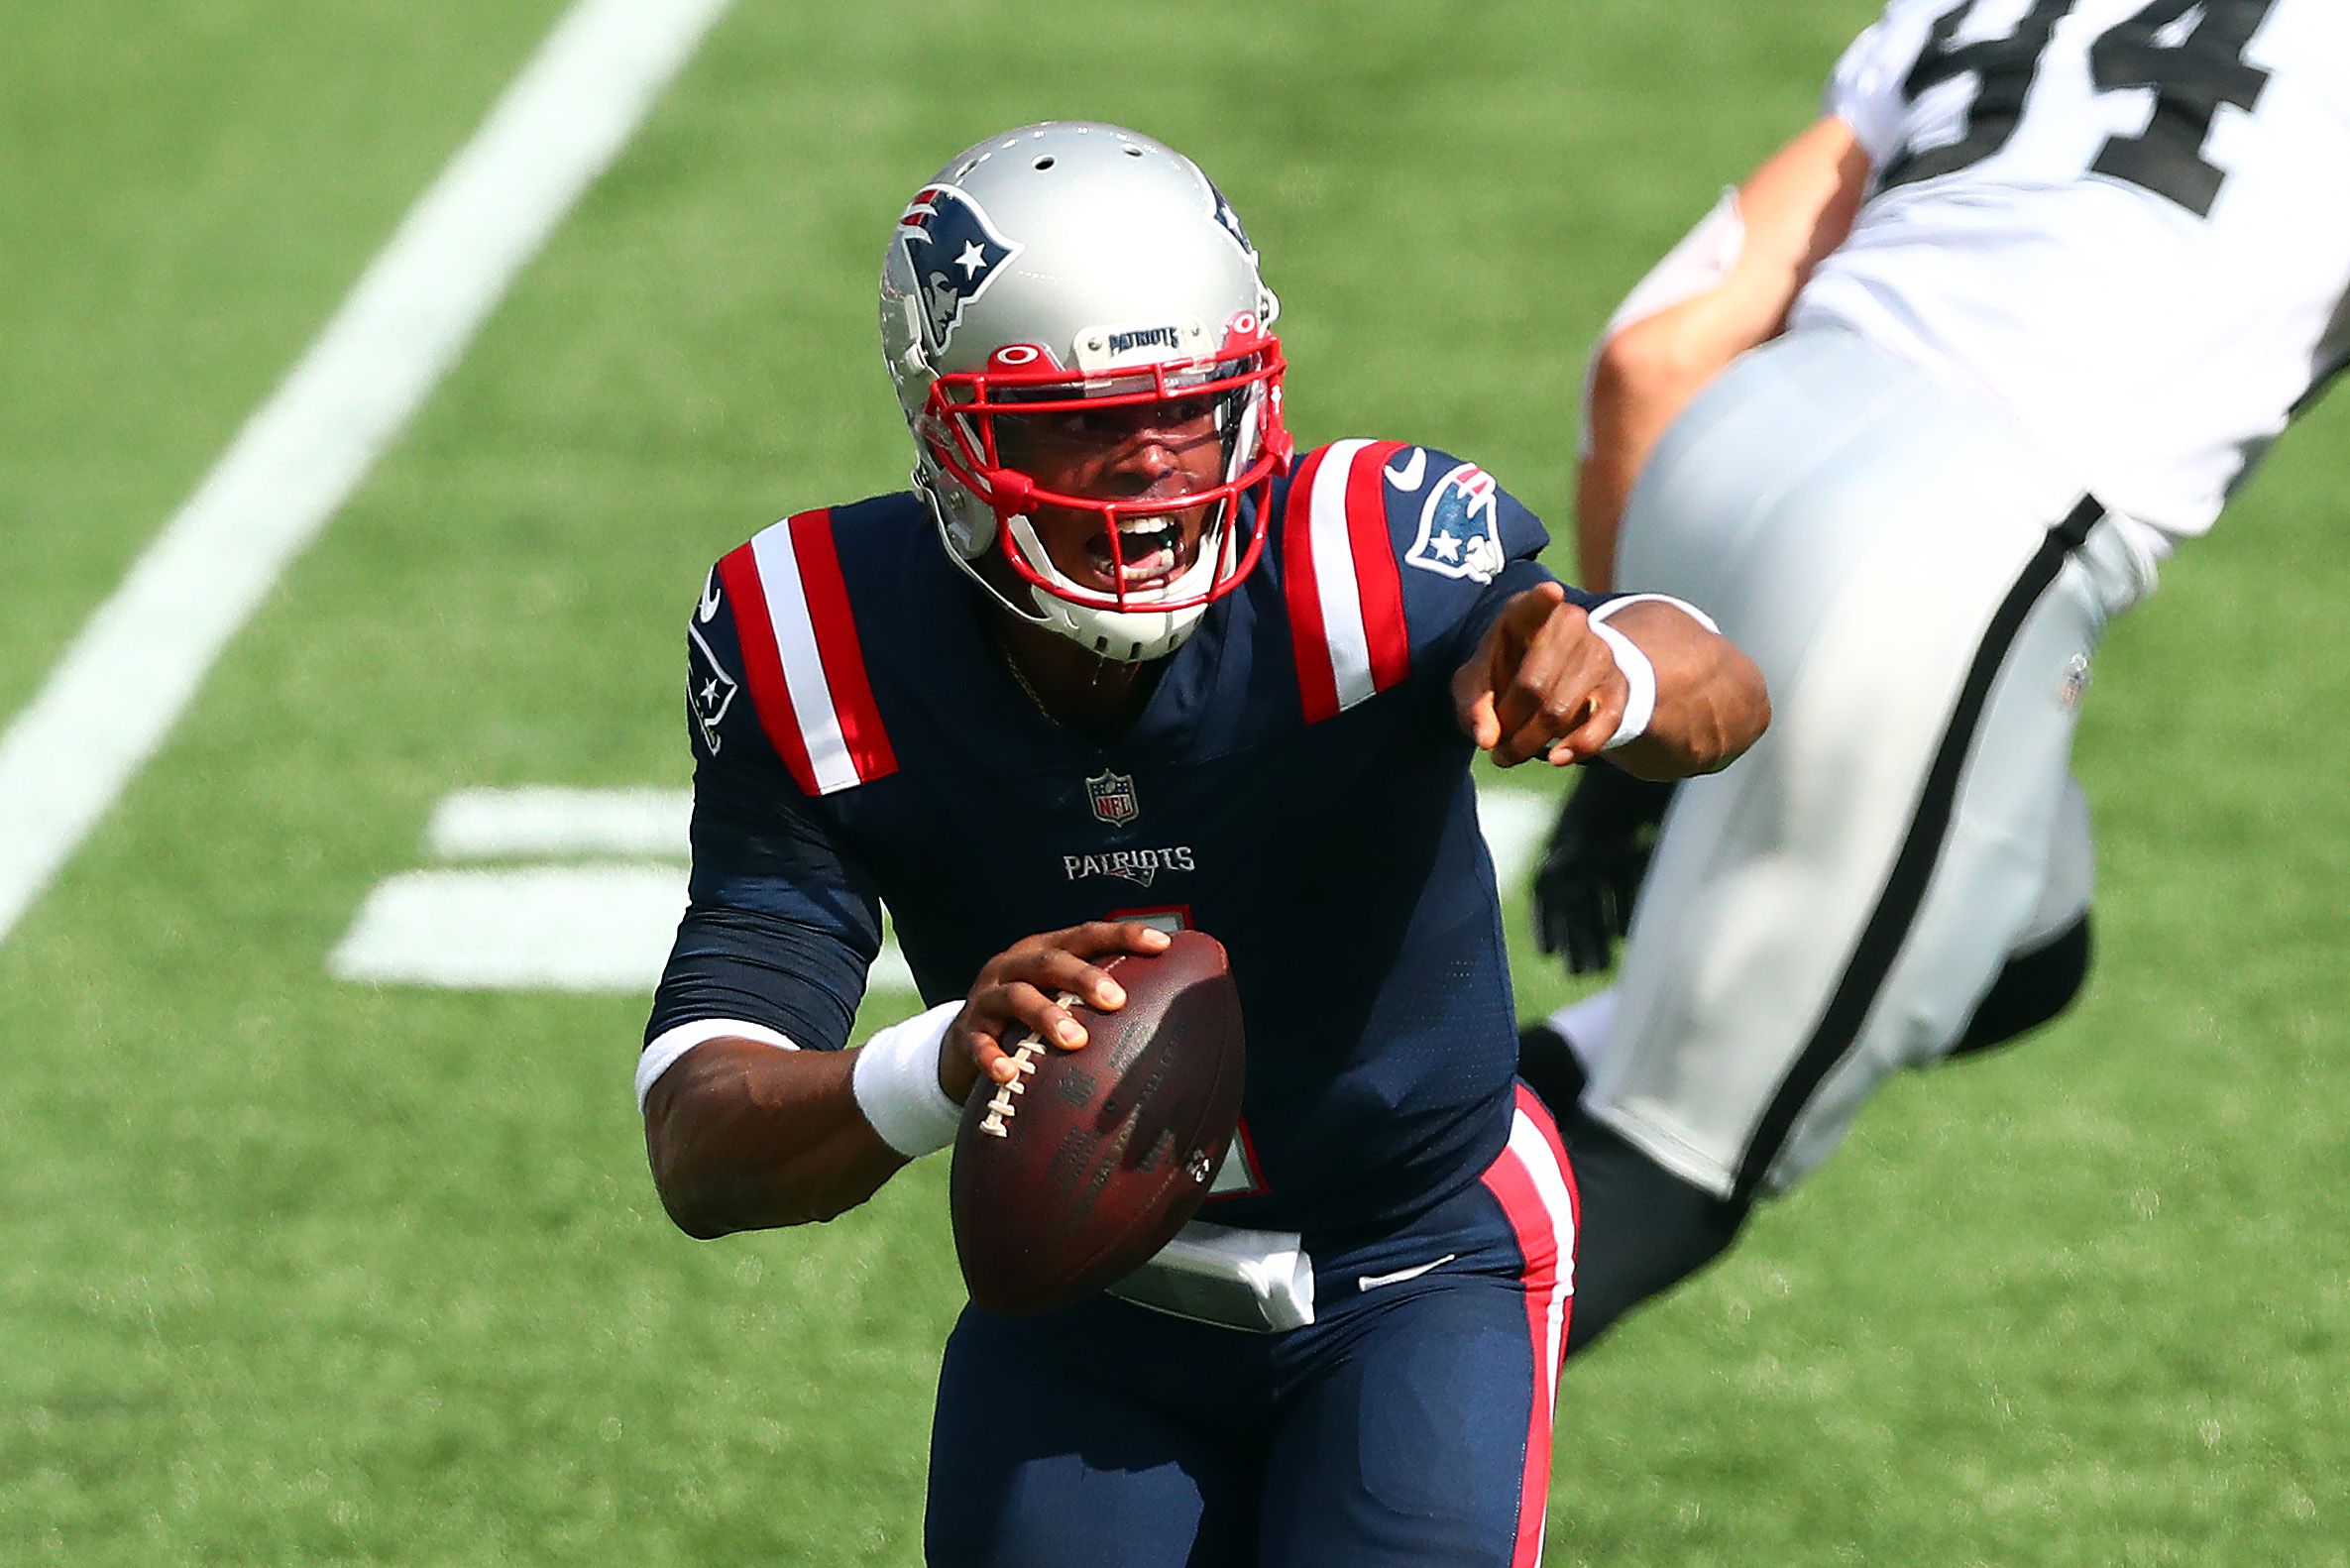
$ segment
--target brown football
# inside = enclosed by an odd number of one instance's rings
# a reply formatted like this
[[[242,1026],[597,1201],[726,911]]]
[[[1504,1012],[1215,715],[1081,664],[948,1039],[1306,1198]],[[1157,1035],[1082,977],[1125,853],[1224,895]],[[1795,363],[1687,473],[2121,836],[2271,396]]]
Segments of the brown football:
[[[1160,955],[1123,954],[1102,963],[1126,991],[1126,1004],[1112,1013],[1069,1004],[1088,1034],[1087,1045],[1071,1053],[1031,1042],[1016,1053],[1023,1073],[1007,1086],[981,1080],[966,1103],[954,1148],[951,1184],[951,1216],[958,1258],[973,1302],[999,1313],[1033,1312],[1072,1303],[1126,1274],[1157,1252],[1196,1211],[1233,1136],[1241,1108],[1245,1061],[1239,1002],[1222,946],[1204,934],[1183,930]]]

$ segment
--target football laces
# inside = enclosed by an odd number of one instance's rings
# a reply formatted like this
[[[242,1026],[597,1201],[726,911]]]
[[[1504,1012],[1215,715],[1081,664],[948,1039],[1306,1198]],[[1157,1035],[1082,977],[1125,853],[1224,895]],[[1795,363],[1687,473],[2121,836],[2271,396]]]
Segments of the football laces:
[[[1009,1137],[1009,1124],[1016,1114],[1017,1106],[1013,1096],[1025,1094],[1027,1077],[1033,1074],[1042,1048],[1032,1035],[1014,1050],[1013,1059],[1017,1075],[1009,1081],[999,1084],[979,1125],[980,1132],[1000,1138]]]
[[[1016,1097],[1026,1092],[1028,1078],[1032,1076],[1045,1048],[1035,1033],[1031,1030],[1012,1051],[1016,1074],[1011,1080],[997,1085],[994,1095],[986,1104],[986,1113],[979,1124],[979,1131],[990,1136],[1008,1139],[1010,1122],[1015,1118],[1017,1110]],[[1073,993],[1063,993],[1056,998],[1057,1004],[1065,1008],[1077,1000]]]

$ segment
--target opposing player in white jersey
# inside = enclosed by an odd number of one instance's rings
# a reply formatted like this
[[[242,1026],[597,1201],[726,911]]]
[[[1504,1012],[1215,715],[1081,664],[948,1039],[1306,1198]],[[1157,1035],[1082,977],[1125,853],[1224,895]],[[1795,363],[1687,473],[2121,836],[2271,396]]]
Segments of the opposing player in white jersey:
[[[1582,1097],[1570,1130],[1585,1204],[1575,1342],[1718,1254],[1757,1198],[1787,1189],[1835,1150],[1864,1098],[1893,1070],[2013,1035],[2061,1011],[2086,972],[2090,859],[2087,818],[2067,764],[2089,662],[2108,619],[2151,591],[2162,559],[2211,522],[2265,448],[2350,355],[2350,7],[2341,0],[1895,0],[1837,66],[1821,119],[1755,172],[1627,300],[1595,361],[1580,497],[1584,580],[1593,587],[1662,591],[1706,606],[1767,674],[1775,727],[1735,770],[1680,785],[1654,842],[1616,986],[1527,1033],[1525,1073],[1556,1098]],[[1569,805],[1536,896],[1545,938],[1581,968],[1605,959],[1613,917],[1638,873],[1640,815],[1610,779],[1589,779]]]

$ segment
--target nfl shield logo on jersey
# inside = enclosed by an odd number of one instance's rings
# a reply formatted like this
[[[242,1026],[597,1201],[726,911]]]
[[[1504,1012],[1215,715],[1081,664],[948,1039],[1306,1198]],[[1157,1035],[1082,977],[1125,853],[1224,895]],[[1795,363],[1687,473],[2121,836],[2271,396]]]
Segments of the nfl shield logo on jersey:
[[[1469,579],[1481,585],[1491,583],[1507,562],[1501,539],[1497,482],[1476,465],[1463,463],[1450,471],[1434,486],[1422,509],[1416,537],[1405,557],[1407,565],[1448,577]]]
[[[1139,817],[1139,804],[1133,777],[1106,771],[1085,780],[1092,813],[1101,822],[1112,827],[1124,827]]]
[[[901,217],[896,234],[920,287],[924,333],[934,353],[945,351],[968,304],[982,295],[1003,267],[1026,248],[1001,234],[971,197],[952,185],[935,185],[920,191]]]

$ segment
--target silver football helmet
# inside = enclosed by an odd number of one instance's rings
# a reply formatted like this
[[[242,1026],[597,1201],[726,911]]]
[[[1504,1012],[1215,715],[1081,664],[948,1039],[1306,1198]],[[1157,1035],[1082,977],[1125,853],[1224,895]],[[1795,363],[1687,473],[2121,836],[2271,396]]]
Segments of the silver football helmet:
[[[1280,307],[1259,277],[1257,256],[1230,205],[1194,163],[1154,140],[1108,124],[1052,121],[993,136],[951,159],[906,207],[885,252],[879,296],[882,347],[917,450],[912,483],[928,504],[951,558],[1010,611],[1107,658],[1130,662],[1158,658],[1181,644],[1210,603],[1242,582],[1262,550],[1267,491],[1292,452],[1281,415],[1282,356],[1271,327]],[[1173,497],[1112,499],[1052,490],[1002,459],[996,419],[1176,402],[1204,399],[1222,443],[1221,483]],[[1032,512],[1039,506],[1099,514],[1114,565],[1107,591],[1078,583],[1058,568],[1039,541]],[[1170,514],[1210,507],[1193,561],[1167,579],[1130,589],[1120,537],[1159,538]],[[973,568],[993,548],[1028,591],[1019,605]]]

